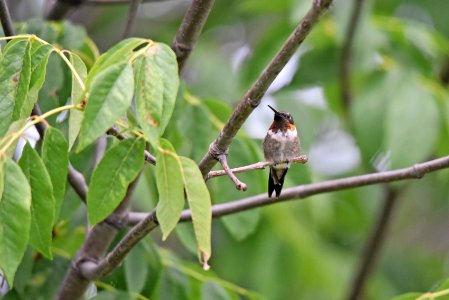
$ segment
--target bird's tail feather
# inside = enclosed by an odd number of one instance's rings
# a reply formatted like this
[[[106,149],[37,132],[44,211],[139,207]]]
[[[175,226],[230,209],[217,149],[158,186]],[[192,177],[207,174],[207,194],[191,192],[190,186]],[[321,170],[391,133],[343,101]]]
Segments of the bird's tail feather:
[[[271,197],[274,190],[276,194],[276,198],[280,196],[284,181],[285,176],[288,170],[288,168],[282,170],[282,172],[281,173],[279,169],[277,170],[273,168],[270,168],[270,171],[268,183],[268,196]]]

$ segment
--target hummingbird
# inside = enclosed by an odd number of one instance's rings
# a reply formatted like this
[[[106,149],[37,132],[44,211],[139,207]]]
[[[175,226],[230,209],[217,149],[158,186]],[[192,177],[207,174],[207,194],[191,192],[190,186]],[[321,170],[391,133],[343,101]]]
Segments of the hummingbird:
[[[276,197],[279,197],[283,186],[285,176],[290,166],[289,161],[300,155],[300,141],[298,137],[296,127],[292,115],[287,112],[279,112],[269,105],[268,105],[270,109],[274,111],[274,120],[269,129],[263,143],[264,153],[266,160],[273,163],[270,168],[270,172],[268,180],[268,195],[270,198],[275,190]]]

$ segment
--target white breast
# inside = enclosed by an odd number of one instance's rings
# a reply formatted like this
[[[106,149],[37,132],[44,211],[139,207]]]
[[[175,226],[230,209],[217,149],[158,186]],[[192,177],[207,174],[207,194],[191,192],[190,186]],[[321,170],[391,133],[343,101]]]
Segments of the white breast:
[[[274,132],[271,130],[269,130],[270,137],[275,140],[279,143],[279,151],[277,152],[279,156],[276,160],[279,161],[283,161],[287,160],[287,157],[285,157],[285,148],[288,143],[298,138],[297,136],[297,132],[296,128],[293,130],[288,130],[284,132],[280,131]],[[280,164],[276,167],[281,168],[289,167],[289,164]]]

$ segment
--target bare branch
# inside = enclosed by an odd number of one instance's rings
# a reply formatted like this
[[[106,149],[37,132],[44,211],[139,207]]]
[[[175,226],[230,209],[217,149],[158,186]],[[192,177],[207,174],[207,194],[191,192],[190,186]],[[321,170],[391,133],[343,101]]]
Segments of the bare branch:
[[[254,170],[263,169],[268,166],[270,166],[274,163],[270,162],[258,162],[253,164],[241,167],[234,168],[229,170],[233,173],[240,173]],[[206,181],[214,177],[222,176],[227,174],[225,170],[213,170],[215,171],[210,171],[206,177]],[[307,156],[305,155],[301,155],[289,161],[285,161],[288,162],[300,163],[305,164],[308,160]]]
[[[311,8],[267,67],[249,90],[235,109],[233,113],[224,126],[219,135],[211,145],[207,154],[202,159],[199,164],[200,169],[204,177],[208,173],[215,164],[219,155],[226,152],[236,134],[248,117],[260,103],[261,99],[271,84],[299,47],[310,32],[313,26],[317,23],[319,19],[331,4],[332,0],[314,0]]]
[[[107,144],[107,136],[105,135],[101,135],[95,142],[95,148],[93,156],[93,164],[92,162],[93,168],[96,168],[98,164],[101,160],[103,157],[106,150]]]
[[[49,20],[60,20],[64,18],[70,11],[82,5],[86,0],[56,0],[50,8],[46,14],[45,18]]]
[[[127,39],[130,35],[133,28],[135,24],[138,10],[140,3],[141,5],[142,0],[130,0],[129,3],[129,8],[127,20],[125,29],[122,37]]]
[[[172,48],[176,54],[179,68],[179,72],[181,72],[188,57],[193,49],[196,42],[202,30],[210,12],[215,1],[216,0],[193,0],[187,11],[175,37],[172,46]]]
[[[237,189],[241,191],[246,191],[247,189],[247,185],[239,180],[234,174],[232,170],[229,167],[227,160],[227,154],[228,153],[219,155],[218,159],[224,170],[225,174],[229,175],[228,176],[234,184]]]
[[[69,163],[68,181],[75,191],[79,196],[83,202],[86,202],[88,188],[85,179],[83,175],[78,171],[70,164]]]
[[[352,10],[351,15],[346,32],[345,38],[343,44],[342,51],[340,59],[340,77],[341,97],[344,107],[349,107],[352,98],[351,91],[350,72],[352,60],[352,48],[355,35],[358,24],[360,17],[364,0],[354,0],[354,4]]]
[[[387,187],[386,196],[375,225],[368,239],[363,251],[357,273],[356,274],[351,285],[350,293],[346,299],[354,300],[363,299],[363,294],[365,283],[373,268],[379,256],[390,224],[393,219],[392,216],[397,206],[399,192],[390,187]]]
[[[13,26],[9,10],[6,3],[6,0],[0,0],[0,19],[5,36],[14,36],[15,34],[14,26]]]
[[[127,194],[123,200],[113,213],[107,217],[107,219],[93,227],[89,232],[84,244],[73,259],[59,290],[56,299],[82,299],[85,292],[90,282],[90,280],[82,276],[78,267],[82,262],[95,262],[101,259],[101,258],[107,250],[109,246],[119,229],[125,225],[124,220],[126,220],[128,206],[134,189],[137,182],[137,178],[128,188]]]
[[[212,208],[212,217],[216,218],[276,203],[297,199],[301,199],[318,194],[375,184],[398,181],[408,179],[422,178],[425,174],[449,167],[449,155],[441,158],[435,159],[406,168],[390,171],[362,175],[298,186],[283,190],[283,193],[278,197],[269,198],[266,193],[231,202],[213,205]],[[154,209],[150,214],[136,213],[131,213],[127,219],[129,224],[137,224],[104,259],[96,263],[83,264],[80,266],[83,276],[92,280],[97,279],[107,274],[118,266],[133,246],[147,234],[157,227],[158,223]],[[187,222],[192,220],[192,215],[190,210],[184,210],[181,215],[180,222]]]

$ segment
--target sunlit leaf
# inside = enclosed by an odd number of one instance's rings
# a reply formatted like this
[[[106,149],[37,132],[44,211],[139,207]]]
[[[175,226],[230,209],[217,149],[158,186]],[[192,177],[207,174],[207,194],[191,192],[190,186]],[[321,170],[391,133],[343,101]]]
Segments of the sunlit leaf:
[[[32,201],[31,204],[31,216],[30,241],[31,245],[46,257],[52,259],[51,245],[52,241],[52,231],[55,218],[55,201],[53,195],[53,188],[50,177],[43,162],[36,151],[27,143],[24,148],[22,154],[19,164],[29,183],[31,188]]]
[[[68,151],[68,145],[64,135],[61,131],[53,127],[49,127],[46,131],[42,147],[42,159],[50,176],[53,188],[53,194],[55,201],[55,221],[58,218],[62,202],[64,198],[67,178],[69,160]]]
[[[3,271],[10,286],[13,286],[14,275],[25,252],[28,243],[31,219],[31,191],[26,178],[17,164],[11,160],[7,160],[4,164],[4,189],[2,197],[0,201],[0,267]]]
[[[0,90],[2,91],[0,95],[0,136],[4,135],[12,121],[19,119],[20,113],[23,106],[27,101],[31,72],[30,43],[28,39],[21,39],[19,40],[11,41],[5,48],[2,54],[0,64]]]
[[[77,151],[80,151],[97,138],[113,125],[116,120],[125,113],[131,103],[133,92],[131,87],[134,85],[133,74],[131,66],[126,63],[121,63],[110,66],[103,71],[94,79],[84,114],[79,136],[79,142]]]
[[[160,225],[164,240],[166,239],[178,222],[180,217],[181,212],[184,207],[184,197],[182,172],[182,168],[180,160],[170,142],[161,138],[157,155],[156,176],[157,185],[159,196],[159,201],[156,210],[158,220]]]
[[[71,149],[79,133],[84,114],[84,112],[73,108],[70,112],[69,126],[69,130],[68,134],[69,138],[69,149]],[[81,58],[75,54],[71,52],[70,55],[70,61],[79,75],[80,79],[85,83],[87,75],[87,70],[85,65]],[[71,96],[72,104],[80,104],[83,100],[82,96],[84,91],[82,87],[76,77],[72,73],[72,87]]]
[[[94,225],[106,218],[119,204],[125,196],[129,184],[136,178],[143,166],[144,160],[144,150],[145,144],[143,139],[136,139],[132,138],[120,142],[112,147],[107,151],[92,175],[87,196],[88,215],[90,224]]]
[[[134,65],[136,76],[136,107],[137,117],[146,137],[152,145],[157,145],[158,138],[164,131],[172,115],[179,85],[178,69],[177,64],[176,57],[171,49],[166,45],[157,43],[149,48],[142,56],[137,59]]]
[[[192,213],[192,220],[200,258],[204,268],[207,269],[208,267],[207,263],[211,255],[211,222],[212,216],[210,195],[201,173],[194,161],[185,157],[180,157],[183,170],[183,177],[185,188],[185,192],[188,203]]]

